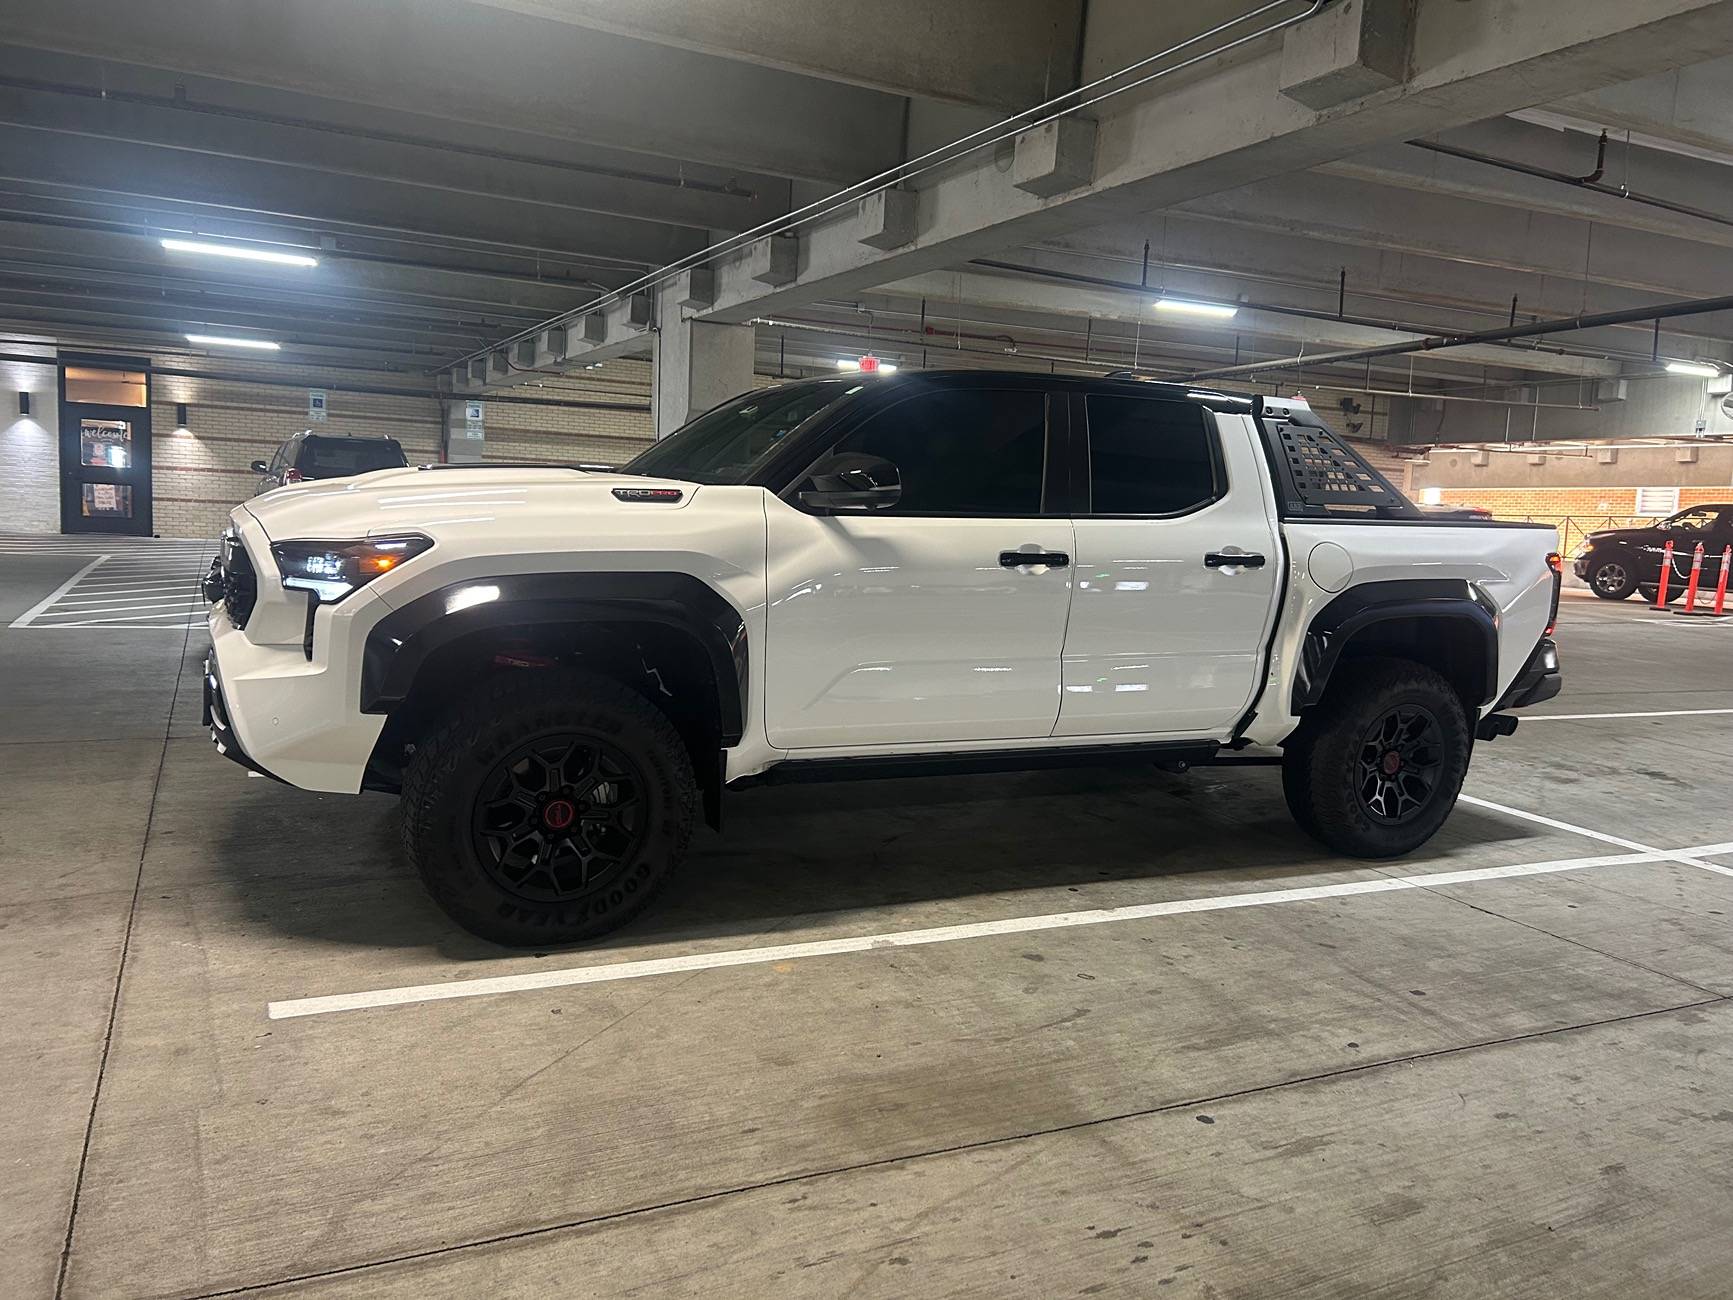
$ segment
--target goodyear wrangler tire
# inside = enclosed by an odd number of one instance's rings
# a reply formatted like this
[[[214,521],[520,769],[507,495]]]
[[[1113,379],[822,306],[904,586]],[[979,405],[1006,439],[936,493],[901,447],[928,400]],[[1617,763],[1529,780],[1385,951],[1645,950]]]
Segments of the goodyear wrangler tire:
[[[489,680],[448,712],[418,747],[405,773],[401,802],[403,843],[433,899],[460,925],[478,936],[509,946],[541,946],[586,940],[614,930],[646,910],[685,855],[694,819],[697,788],[687,749],[667,718],[644,698],[610,679],[577,670],[511,671]]]
[[[1351,673],[1341,672],[1301,735],[1284,751],[1284,789],[1297,822],[1306,832],[1340,853],[1363,858],[1393,857],[1412,851],[1435,834],[1453,808],[1467,770],[1474,737],[1462,704],[1449,682],[1430,668],[1403,659],[1354,660]]]

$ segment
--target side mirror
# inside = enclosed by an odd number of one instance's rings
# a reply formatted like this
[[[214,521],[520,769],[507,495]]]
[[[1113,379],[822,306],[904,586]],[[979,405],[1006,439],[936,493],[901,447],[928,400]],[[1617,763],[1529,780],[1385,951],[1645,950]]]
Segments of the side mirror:
[[[250,470],[257,474],[265,474],[268,470],[268,463],[262,459],[258,459],[251,462],[250,466]]]
[[[826,458],[813,468],[809,476],[811,487],[799,493],[799,500],[805,507],[826,512],[885,509],[898,504],[902,491],[899,471],[894,464],[882,458],[858,453],[840,453]]]

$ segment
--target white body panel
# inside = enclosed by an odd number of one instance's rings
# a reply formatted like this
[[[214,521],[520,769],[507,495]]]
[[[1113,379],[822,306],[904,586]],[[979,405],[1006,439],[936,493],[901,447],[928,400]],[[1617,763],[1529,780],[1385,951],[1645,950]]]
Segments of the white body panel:
[[[1317,613],[1344,591],[1365,583],[1420,578],[1463,579],[1488,597],[1497,610],[1499,657],[1495,698],[1513,683],[1548,625],[1554,580],[1544,557],[1558,546],[1554,530],[1477,524],[1459,525],[1369,521],[1285,521],[1282,529],[1290,560],[1280,623],[1271,650],[1265,689],[1257,704],[1257,716],[1243,734],[1257,744],[1279,744],[1299,721],[1291,709],[1291,694],[1305,633]],[[1331,551],[1314,566],[1311,558],[1318,546],[1336,547],[1347,553],[1349,573],[1340,576],[1340,556]],[[1330,580],[1331,588],[1319,585],[1314,569]]]
[[[385,719],[358,711],[366,635],[393,608],[452,583],[523,573],[623,571],[687,573],[717,591],[742,615],[748,652],[744,737],[726,753],[726,779],[755,774],[788,759],[1191,740],[1281,743],[1296,725],[1290,696],[1306,626],[1329,601],[1359,583],[1420,577],[1466,579],[1498,609],[1500,693],[1515,679],[1547,624],[1553,580],[1543,557],[1557,539],[1537,529],[1328,520],[1277,523],[1267,471],[1249,419],[1218,416],[1231,491],[1217,504],[1179,519],[941,519],[889,515],[809,516],[756,487],[686,485],[679,503],[619,502],[610,489],[653,481],[556,469],[393,470],[266,493],[232,514],[258,576],[259,600],[244,632],[216,605],[210,619],[217,669],[237,738],[254,761],[297,786],[354,793]],[[434,547],[336,604],[316,608],[312,658],[303,653],[307,595],[282,589],[269,552],[273,540],[351,538],[413,531],[433,538]],[[1002,568],[1001,550],[1067,551],[1070,569]],[[1264,569],[1206,569],[1201,556],[1235,547],[1268,556]]]
[[[1056,736],[1132,734],[1227,737],[1258,688],[1283,566],[1273,498],[1249,418],[1223,415],[1217,421],[1227,474],[1226,495],[1199,510],[1176,518],[1077,518],[1074,583],[1062,668],[1063,698]],[[1263,567],[1206,567],[1205,553],[1237,550],[1266,557]]]
[[[1059,712],[1059,668],[1070,592],[1068,569],[1000,566],[1000,553],[1022,549],[1071,553],[1073,529],[1068,519],[932,518],[890,515],[814,516],[767,495],[769,615],[764,697],[767,740],[784,749],[908,742],[971,742],[1048,736]]]

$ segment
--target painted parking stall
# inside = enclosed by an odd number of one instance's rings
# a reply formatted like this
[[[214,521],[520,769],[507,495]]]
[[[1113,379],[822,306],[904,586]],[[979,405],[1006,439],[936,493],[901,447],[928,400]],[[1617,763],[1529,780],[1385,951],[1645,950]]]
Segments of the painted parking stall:
[[[213,552],[213,544],[202,540],[139,539],[0,536],[0,565],[15,557],[85,561],[80,567],[7,625],[13,629],[185,630],[203,623],[204,602],[198,584]]]

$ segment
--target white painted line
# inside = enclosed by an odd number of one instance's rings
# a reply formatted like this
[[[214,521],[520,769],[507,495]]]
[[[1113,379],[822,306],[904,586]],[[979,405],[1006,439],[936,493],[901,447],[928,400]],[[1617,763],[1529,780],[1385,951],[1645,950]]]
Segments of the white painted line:
[[[190,608],[184,609],[164,606],[151,608],[147,612],[110,614],[106,612],[88,611],[81,616],[82,621],[43,622],[39,621],[31,625],[30,630],[38,631],[70,626],[104,626],[121,627],[127,624],[154,619],[180,619],[190,617],[195,611]]]
[[[1733,869],[1698,860],[1698,856],[1712,856],[1729,851],[1733,846],[1725,845],[1700,846],[1693,849],[1663,850],[1632,840],[1595,831],[1570,823],[1465,794],[1459,794],[1459,801],[1601,842],[1644,852],[1661,854],[1661,860],[1693,866],[1718,874],[1733,876]]]
[[[71,589],[84,576],[102,564],[109,557],[105,554],[98,556],[10,624],[10,628],[19,628],[28,627],[36,616],[47,609],[62,595]]]
[[[1385,877],[1344,883],[1022,917],[924,929],[528,973],[269,1002],[268,1018],[285,1019],[416,1003],[593,984],[723,968],[738,967],[1110,923],[1478,882],[1577,870],[1673,860],[1669,851],[1653,850],[1612,856],[1588,857],[1400,877]],[[1706,846],[1685,852],[1704,852],[1729,846]]]
[[[1595,720],[1637,718],[1650,718],[1725,715],[1733,714],[1733,708],[1713,708],[1707,709],[1619,712],[1572,714],[1517,714],[1521,722]]]
[[[202,603],[198,597],[181,597],[112,606],[102,606],[90,608],[74,608],[58,607],[44,612],[37,618],[58,618],[66,616],[100,618],[123,614],[130,610],[145,610],[159,613],[184,612],[194,607],[196,603]]]

